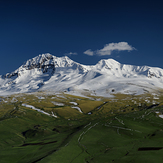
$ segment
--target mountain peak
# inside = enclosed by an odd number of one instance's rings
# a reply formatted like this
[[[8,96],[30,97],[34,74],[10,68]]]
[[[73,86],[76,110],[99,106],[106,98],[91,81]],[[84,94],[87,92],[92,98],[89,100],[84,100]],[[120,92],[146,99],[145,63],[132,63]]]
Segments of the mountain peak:
[[[28,60],[21,66],[16,70],[15,71],[11,73],[8,73],[2,77],[6,78],[10,78],[14,76],[14,77],[16,76],[17,77],[21,75],[22,73],[23,72],[27,70],[38,69],[38,70],[43,72],[44,73],[48,71],[50,68],[51,73],[54,73],[55,67],[54,61],[53,58],[54,58],[53,55],[52,55],[48,53],[44,54],[41,54],[33,58]]]
[[[162,84],[163,82],[163,69],[150,67],[146,66],[134,66],[130,65],[122,64],[113,59],[104,59],[100,60],[97,64],[93,66],[85,65],[78,63],[72,60],[67,56],[59,57],[54,56],[48,53],[44,54],[41,54],[33,58],[28,60],[14,72],[6,74],[4,78],[0,78],[0,93],[5,94],[25,92],[29,92],[38,90],[63,91],[75,91],[80,90],[81,92],[85,90],[99,94],[108,95],[110,91],[114,89],[116,92],[120,92],[124,93],[127,92],[136,93],[143,92],[145,85],[145,88],[153,89],[155,86],[158,87],[163,88]]]
[[[64,57],[54,57],[53,60],[56,68],[57,67],[71,67],[75,62],[68,57],[66,56],[62,56]]]
[[[25,64],[24,64],[18,69],[23,69],[23,68],[27,70],[32,70],[30,69],[39,68],[37,69],[42,70],[43,74],[45,71],[46,73],[49,68],[54,70],[53,71],[55,70],[55,64],[54,66],[53,56],[51,54],[47,53],[45,54],[41,54],[33,58],[26,61]]]
[[[100,60],[95,66],[99,69],[104,68],[110,69],[115,68],[120,65],[120,63],[113,59],[104,59]]]
[[[51,64],[51,63],[53,60],[53,56],[51,54],[47,53],[45,54],[41,54],[31,59],[27,60],[25,64],[22,65],[23,67],[29,69],[35,65],[36,67],[36,65],[39,66],[44,65]]]
[[[111,58],[107,59],[104,60],[111,63],[113,63],[119,64],[119,62]]]

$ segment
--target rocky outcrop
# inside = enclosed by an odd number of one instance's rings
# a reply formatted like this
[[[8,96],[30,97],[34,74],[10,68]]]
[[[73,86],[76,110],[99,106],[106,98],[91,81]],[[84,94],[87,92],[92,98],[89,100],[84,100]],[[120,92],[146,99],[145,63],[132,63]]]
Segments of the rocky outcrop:
[[[12,73],[8,73],[5,75],[3,75],[3,79],[4,78],[19,77],[22,73],[23,72],[27,70],[38,69],[38,70],[43,72],[44,73],[48,72],[50,70],[51,73],[53,74],[55,72],[55,68],[54,59],[52,55],[48,53],[47,54],[43,54],[31,59],[27,60],[23,65],[13,72]]]
[[[18,72],[11,72],[13,73],[8,73],[2,76],[2,78],[10,78],[16,76],[14,77],[18,77]]]

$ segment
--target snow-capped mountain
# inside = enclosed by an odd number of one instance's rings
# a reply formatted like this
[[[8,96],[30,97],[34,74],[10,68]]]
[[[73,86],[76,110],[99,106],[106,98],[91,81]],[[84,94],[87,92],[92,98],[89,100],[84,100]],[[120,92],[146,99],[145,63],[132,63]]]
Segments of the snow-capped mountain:
[[[101,60],[95,65],[91,66],[87,65],[83,65],[79,63],[75,62],[66,56],[62,57],[56,57],[48,53],[40,55],[28,60],[21,66],[18,69],[11,73],[9,73],[0,77],[0,95],[6,95],[16,93],[21,93],[37,91],[52,91],[56,92],[61,91],[68,91],[71,93],[89,93],[93,95],[97,95],[108,96],[112,93],[119,92],[123,93],[138,94],[163,88],[163,69],[146,66],[136,66],[121,64],[113,59]]]
[[[44,54],[40,55],[34,58],[28,60],[21,66],[16,70],[14,72],[10,73],[8,73],[2,77],[5,78],[18,77],[20,76],[26,72],[28,72],[25,70],[33,70],[33,69],[41,71],[44,73],[50,70],[51,70],[51,73],[53,73],[55,69],[55,65],[54,63],[53,56],[49,54]]]

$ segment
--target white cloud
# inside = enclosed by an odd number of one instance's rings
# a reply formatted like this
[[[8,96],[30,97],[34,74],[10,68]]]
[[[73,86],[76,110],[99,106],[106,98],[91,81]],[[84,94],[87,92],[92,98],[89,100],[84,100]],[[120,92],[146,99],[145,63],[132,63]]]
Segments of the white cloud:
[[[66,53],[64,54],[70,56],[73,55],[77,55],[77,53],[75,52],[68,52],[70,53]]]
[[[93,56],[94,54],[94,52],[90,49],[87,50],[83,53],[86,54],[90,56]]]
[[[118,43],[110,43],[105,45],[104,48],[103,48],[99,50],[92,51],[91,49],[86,50],[86,51],[83,53],[91,56],[96,55],[101,55],[99,56],[107,55],[111,55],[112,51],[127,51],[125,50],[129,51],[136,50],[135,48],[130,45],[126,42],[120,42]]]

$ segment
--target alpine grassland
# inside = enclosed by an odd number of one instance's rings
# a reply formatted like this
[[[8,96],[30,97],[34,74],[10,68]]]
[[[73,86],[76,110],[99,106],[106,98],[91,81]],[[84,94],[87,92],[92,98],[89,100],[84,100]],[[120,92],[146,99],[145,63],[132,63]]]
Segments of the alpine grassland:
[[[151,163],[155,162],[162,163],[163,159],[162,155],[163,151],[163,98],[162,93],[158,94],[154,93],[149,93],[141,95],[113,94],[111,98],[91,96],[77,96],[64,93],[58,93],[38,92],[34,93],[18,94],[1,97],[0,106],[0,162],[3,163],[84,163],[116,163],[137,162],[142,163],[146,162]]]

